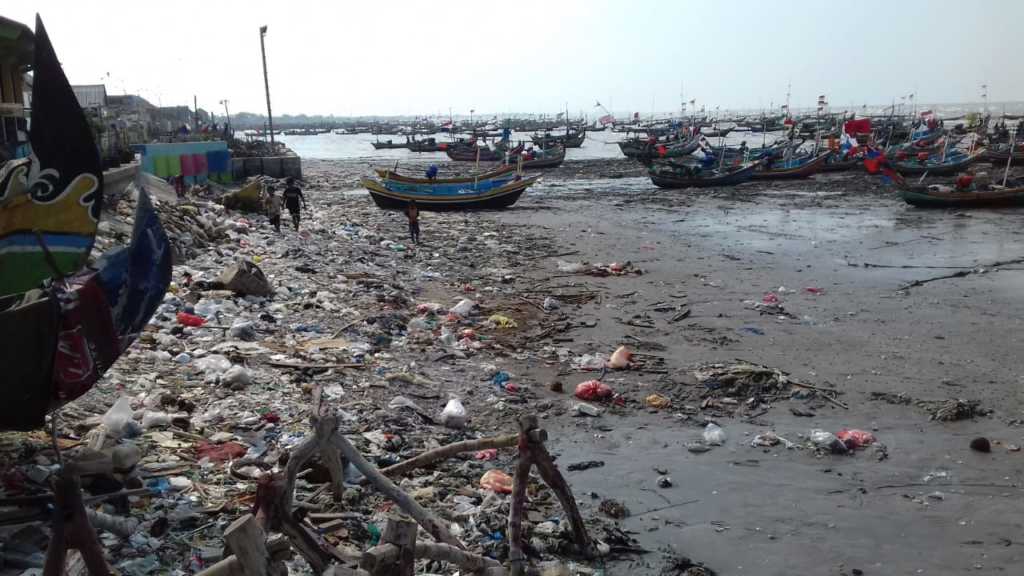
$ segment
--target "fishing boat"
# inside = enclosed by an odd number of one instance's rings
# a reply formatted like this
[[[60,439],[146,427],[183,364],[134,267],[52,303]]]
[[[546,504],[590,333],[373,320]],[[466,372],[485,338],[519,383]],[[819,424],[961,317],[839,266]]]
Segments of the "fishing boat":
[[[1001,166],[1005,166],[1008,161],[1015,166],[1024,165],[1024,143],[1019,143],[1014,147],[1011,159],[1009,147],[1004,145],[997,148],[989,149],[984,156],[984,160],[990,162],[994,165]]]
[[[372,146],[377,150],[384,149],[394,149],[409,148],[409,142],[403,143],[396,143],[389,139],[383,142],[379,141],[371,142]]]
[[[910,184],[899,174],[889,169],[883,169],[884,173],[891,178],[899,190],[900,197],[909,204],[923,208],[975,208],[1024,206],[1024,182],[1016,181],[1007,186],[986,185],[982,190],[973,189],[963,190],[954,186]]]
[[[702,130],[701,133],[704,136],[708,138],[725,137],[733,131],[736,127],[734,126],[725,128],[708,130]]]
[[[521,166],[524,169],[542,169],[558,167],[563,163],[566,155],[566,151],[564,147],[557,146],[552,148],[544,149],[541,156],[529,160],[523,159]]]
[[[951,151],[943,157],[939,155],[932,155],[925,158],[920,157],[912,160],[894,160],[890,163],[896,171],[904,175],[920,175],[927,174],[935,176],[954,175],[966,169],[972,164],[984,157],[986,151],[981,150],[969,155],[960,151]]]
[[[408,142],[407,147],[411,152],[437,152],[443,150],[446,146],[446,144],[437,142],[433,137],[420,140],[412,140]]]
[[[760,165],[751,178],[758,180],[800,179],[809,177],[819,172],[831,154],[830,150],[814,156],[807,156],[785,160],[766,161]]]
[[[514,171],[516,167],[508,165],[503,165],[495,169],[477,174],[448,178],[421,178],[409,176],[401,174],[394,170],[385,168],[378,168],[374,170],[382,180],[414,184],[464,184],[488,180],[503,176]]]
[[[821,168],[821,172],[841,172],[859,168],[863,163],[863,158],[853,156],[843,157],[838,154],[834,153],[827,160]]]
[[[505,158],[505,151],[500,144],[492,148],[486,146],[480,147],[474,144],[462,144],[458,145],[449,145],[444,149],[449,158],[456,161],[478,161],[487,162],[500,161]],[[510,155],[515,155],[522,151],[524,146],[521,144],[509,151]]]
[[[92,131],[62,70],[41,20],[37,15],[31,64],[33,72],[32,103],[34,118],[29,134],[33,155],[0,164],[0,189],[6,192],[0,200],[0,324],[0,362],[4,366],[3,401],[0,405],[0,430],[30,430],[42,427],[47,413],[87,393],[144,328],[163,299],[171,277],[171,247],[144,188],[139,189],[131,246],[106,252],[94,264],[87,267],[103,205],[103,172]],[[31,33],[23,25],[14,39],[31,40]]]
[[[666,163],[654,163],[648,167],[648,174],[653,184],[661,188],[674,189],[695,187],[699,188],[706,187],[729,186],[737,185],[750,180],[760,162],[756,161],[742,164],[728,165],[718,168],[707,170],[703,170],[696,167]]]
[[[620,149],[626,157],[639,159],[648,158],[665,158],[686,156],[694,152],[700,145],[700,137],[695,135],[683,140],[669,142],[659,141],[653,144],[647,140],[639,139],[632,139],[618,142]]]
[[[582,146],[586,136],[586,131],[579,131],[575,133],[567,133],[564,135],[554,135],[550,133],[545,133],[541,135],[534,134],[531,138],[534,144],[543,148],[547,148],[557,145],[567,148],[578,148]]]
[[[537,176],[518,178],[499,186],[481,190],[478,185],[476,190],[469,184],[464,184],[462,188],[446,189],[437,193],[425,192],[397,191],[390,190],[383,182],[369,178],[362,179],[361,183],[369,192],[375,203],[382,209],[403,209],[413,200],[421,210],[447,211],[451,210],[494,209],[505,208],[514,204],[529,187],[539,181],[541,176]]]

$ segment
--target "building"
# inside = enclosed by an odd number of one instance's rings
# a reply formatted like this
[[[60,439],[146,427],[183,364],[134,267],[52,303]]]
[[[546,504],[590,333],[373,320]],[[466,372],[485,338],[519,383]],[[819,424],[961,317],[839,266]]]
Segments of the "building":
[[[101,117],[107,105],[107,94],[105,85],[101,84],[95,85],[73,85],[72,89],[76,97],[81,108],[88,113],[91,112]]]
[[[26,90],[31,92],[31,83],[26,80],[33,61],[34,36],[31,30],[23,24],[0,17],[0,162],[13,157],[22,157],[28,154],[28,125],[30,98],[26,98]]]

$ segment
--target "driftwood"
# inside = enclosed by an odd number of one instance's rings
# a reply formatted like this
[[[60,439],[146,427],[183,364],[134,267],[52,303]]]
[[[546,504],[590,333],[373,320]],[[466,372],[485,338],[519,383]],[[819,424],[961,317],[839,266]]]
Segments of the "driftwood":
[[[573,540],[578,552],[587,557],[593,556],[593,548],[575,500],[567,483],[558,470],[544,444],[547,438],[547,433],[539,428],[537,416],[527,415],[520,418],[519,423],[520,431],[518,443],[519,451],[519,459],[513,481],[513,488],[509,519],[509,550],[510,572],[512,576],[523,576],[526,572],[526,560],[522,548],[522,520],[525,506],[526,492],[530,470],[535,464],[541,477],[553,491],[561,504],[571,525]]]
[[[342,456],[352,463],[378,491],[391,500],[423,527],[436,540],[463,549],[463,545],[450,534],[442,522],[380,472],[374,465],[367,461],[357,449],[339,432],[335,431],[330,442],[341,452]]]
[[[123,518],[107,514],[90,509],[86,509],[85,512],[91,524],[97,529],[105,530],[122,538],[129,538],[137,529],[139,524],[138,520],[131,518]]]
[[[105,576],[111,574],[95,531],[90,523],[83,503],[78,473],[73,463],[66,463],[51,484],[55,500],[51,539],[47,552],[43,572],[43,576],[62,576],[65,572],[65,563],[69,549],[77,549],[86,568],[91,576]]]
[[[285,576],[287,573],[282,563],[292,555],[286,536],[279,535],[270,538],[265,545],[276,575]],[[248,574],[242,563],[236,555],[230,555],[195,575],[196,576],[247,576]]]
[[[480,450],[505,448],[515,446],[518,440],[518,435],[504,436],[461,441],[439,447],[380,470],[381,473],[387,476],[397,476],[440,460],[446,459],[460,453]]]
[[[372,576],[414,576],[414,567],[416,556],[416,539],[418,527],[414,522],[394,519],[388,519],[381,537],[381,544],[372,548],[364,553],[360,563],[361,568],[368,571]]]

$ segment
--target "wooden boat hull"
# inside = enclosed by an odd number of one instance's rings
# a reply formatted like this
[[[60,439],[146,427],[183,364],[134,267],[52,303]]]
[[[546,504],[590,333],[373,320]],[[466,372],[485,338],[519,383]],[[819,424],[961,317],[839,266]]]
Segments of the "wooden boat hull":
[[[522,169],[528,170],[554,168],[560,166],[564,161],[566,154],[564,149],[557,155],[552,155],[548,157],[531,160],[524,160],[522,163]]]
[[[480,193],[460,194],[421,194],[391,191],[378,181],[371,179],[362,179],[362,185],[366,187],[375,203],[382,209],[404,209],[410,201],[415,201],[421,210],[438,211],[461,210],[496,209],[505,208],[515,204],[528,187],[539,181],[540,175],[511,182],[503,186]]]
[[[1024,188],[1018,188],[995,191],[966,192],[931,190],[925,186],[900,189],[899,193],[903,200],[909,204],[924,208],[974,208],[1024,206]]]
[[[685,178],[670,174],[649,171],[649,176],[653,184],[661,188],[669,189],[714,187],[721,186],[734,186],[750,180],[758,165],[756,161],[739,169],[720,175],[702,178]]]
[[[408,148],[408,144],[404,143],[377,142],[371,142],[372,146],[376,149],[395,149]]]
[[[954,175],[966,169],[981,158],[982,153],[978,153],[955,162],[931,165],[905,162],[891,162],[893,168],[902,175],[922,175],[926,173],[933,176],[943,176]]]
[[[374,170],[382,180],[388,180],[412,184],[460,184],[477,182],[492,179],[511,172],[515,170],[515,166],[501,166],[493,170],[463,177],[449,178],[441,178],[431,179],[406,176],[390,170],[378,168]]]
[[[1012,159],[1011,159],[1008,151],[992,151],[990,150],[984,154],[984,161],[990,162],[995,166],[1005,166],[1009,160],[1012,166],[1020,166],[1024,165],[1024,152],[1015,149]]]
[[[800,179],[812,176],[820,171],[831,154],[831,152],[826,152],[796,167],[791,168],[773,169],[766,169],[762,168],[754,172],[752,179],[757,180],[767,180]]]
[[[700,145],[699,140],[695,138],[690,140],[668,143],[660,142],[652,146],[646,142],[637,140],[618,142],[620,149],[626,157],[642,159],[643,158],[655,159],[664,157],[669,158],[686,156],[694,152]],[[661,156],[658,151],[658,147],[663,145],[666,147],[665,155]]]
[[[477,150],[465,147],[456,147],[448,146],[445,151],[449,158],[455,161],[478,161]],[[500,161],[504,159],[505,152],[488,148],[486,149],[480,148],[479,161],[484,162],[489,162]],[[511,154],[517,154],[522,151],[524,145],[520,145],[511,150]]]
[[[821,168],[821,172],[840,172],[852,170],[857,168],[863,164],[863,159],[859,158],[855,158],[847,160],[843,160],[833,161],[830,157],[830,161],[826,162]]]
[[[577,133],[579,134],[566,136],[565,135],[537,136],[535,135],[531,137],[532,142],[536,145],[549,148],[552,144],[561,146],[565,148],[580,148],[585,140],[586,132]]]
[[[725,137],[735,129],[733,126],[729,128],[721,129],[717,130],[703,131],[700,133],[704,136],[708,138]]]

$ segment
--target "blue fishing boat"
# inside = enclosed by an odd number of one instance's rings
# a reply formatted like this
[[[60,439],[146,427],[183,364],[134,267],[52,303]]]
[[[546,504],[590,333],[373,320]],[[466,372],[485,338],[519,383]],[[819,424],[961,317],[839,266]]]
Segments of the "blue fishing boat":
[[[810,177],[821,170],[831,154],[830,150],[815,156],[806,156],[784,160],[776,160],[760,164],[759,169],[754,172],[752,179],[757,180],[797,179]]]
[[[984,149],[969,155],[959,150],[949,151],[944,155],[940,154],[931,155],[926,158],[920,158],[892,161],[891,164],[896,171],[904,175],[922,175],[926,173],[930,175],[941,176],[954,175],[966,169],[972,164],[984,157]]]
[[[733,186],[750,180],[759,163],[756,161],[743,164],[727,165],[720,168],[705,169],[695,166],[677,165],[673,163],[660,163],[652,164],[648,169],[648,174],[653,184],[661,188],[674,189],[695,187],[700,188],[722,186]]]
[[[413,200],[421,210],[441,211],[446,210],[494,209],[509,207],[515,203],[527,188],[540,180],[541,175],[523,178],[518,176],[497,186],[494,179],[482,182],[447,185],[433,188],[429,185],[404,185],[406,189],[394,189],[387,183],[371,178],[365,178],[360,182],[369,192],[375,203],[382,209],[403,209]]]

